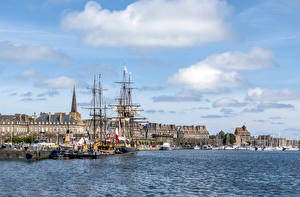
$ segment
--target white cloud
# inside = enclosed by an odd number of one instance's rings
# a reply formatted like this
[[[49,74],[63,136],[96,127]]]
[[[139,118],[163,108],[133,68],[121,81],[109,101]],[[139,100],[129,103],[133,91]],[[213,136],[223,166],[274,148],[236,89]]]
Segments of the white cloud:
[[[249,89],[248,92],[246,99],[250,101],[257,102],[277,102],[282,101],[299,100],[300,98],[300,91],[293,91],[288,89],[280,90],[275,90],[256,88],[252,88],[254,89]]]
[[[47,61],[56,61],[60,60],[69,61],[69,57],[52,49],[51,47],[42,45],[40,46],[34,46],[17,43],[13,43],[5,41],[0,41],[0,60],[1,62],[18,64],[30,64],[32,63],[46,60]]]
[[[175,85],[183,85],[185,89],[198,91],[203,92],[214,92],[214,93],[227,91],[229,88],[238,87],[243,84],[243,80],[241,76],[236,72],[226,72],[219,69],[203,65],[202,66],[201,62],[197,64],[187,68],[179,69],[178,73],[177,73],[168,79],[168,83]]]
[[[79,86],[85,86],[85,84],[84,83],[73,79],[65,76],[61,76],[61,77],[54,78],[39,82],[35,84],[38,87],[44,87],[53,89],[57,89],[72,88],[74,85]]]
[[[36,71],[37,70],[31,69],[26,69],[28,70],[23,70],[25,71],[21,72],[19,76],[24,79],[30,79],[39,77],[41,74]]]
[[[272,67],[276,65],[274,61],[274,54],[269,50],[257,47],[253,47],[249,53],[243,53],[239,51],[231,51],[220,54],[211,55],[203,61],[203,64],[210,65],[212,65],[216,67],[224,69],[243,70],[255,70],[264,68],[268,67]]]
[[[97,46],[115,46],[146,47],[186,47],[200,45],[206,43],[221,41],[234,38],[230,25],[225,22],[226,16],[230,13],[231,9],[225,1],[215,0],[178,0],[174,1],[164,0],[141,0],[127,6],[126,9],[118,11],[111,11],[103,8],[97,3],[93,1],[88,2],[82,12],[74,12],[66,15],[62,21],[62,26],[67,29],[71,29],[78,30],[83,33],[83,42],[88,45]]]
[[[245,112],[264,112],[265,110],[272,109],[293,109],[295,108],[294,105],[290,104],[274,103],[259,103],[257,104],[252,104],[252,106],[243,110]]]
[[[238,102],[240,101],[231,98],[225,97],[226,98],[222,98],[217,100],[213,103],[213,107],[217,108],[222,107],[243,107],[248,104],[244,102]]]
[[[176,85],[182,85],[185,89],[194,90],[202,92],[214,92],[214,93],[227,91],[229,88],[233,88],[243,86],[244,80],[241,75],[236,71],[241,70],[254,70],[276,65],[274,64],[272,52],[265,49],[259,48],[254,48],[248,53],[243,53],[235,51],[232,51],[220,54],[215,54],[189,67],[179,69],[179,71],[168,79],[168,83]]]

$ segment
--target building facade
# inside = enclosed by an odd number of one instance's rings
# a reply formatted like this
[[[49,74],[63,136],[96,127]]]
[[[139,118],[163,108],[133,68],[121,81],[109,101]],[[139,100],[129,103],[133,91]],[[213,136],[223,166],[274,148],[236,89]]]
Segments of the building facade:
[[[13,137],[22,137],[33,136],[37,139],[44,139],[49,142],[53,142],[62,143],[67,132],[67,131],[71,133],[72,139],[77,140],[82,137],[86,136],[85,125],[81,119],[81,115],[77,111],[75,88],[74,87],[71,110],[70,114],[62,113],[53,113],[55,114],[47,113],[40,113],[39,117],[35,113],[31,116],[25,114],[5,115],[0,115],[0,128],[1,136],[0,143],[4,143],[5,140],[12,140]]]
[[[234,133],[236,137],[236,144],[239,146],[250,145],[254,141],[253,137],[251,137],[250,133],[247,129],[245,125],[241,126],[243,127],[237,128],[235,129],[235,133]]]

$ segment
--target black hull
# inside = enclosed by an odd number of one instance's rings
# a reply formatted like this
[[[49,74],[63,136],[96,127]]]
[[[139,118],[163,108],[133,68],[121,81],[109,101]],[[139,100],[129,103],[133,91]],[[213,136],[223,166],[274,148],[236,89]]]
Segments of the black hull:
[[[171,148],[167,147],[162,147],[158,150],[168,151],[173,150]]]
[[[137,149],[135,148],[131,148],[126,147],[118,149],[116,151],[117,154],[131,153],[133,153],[137,152]]]
[[[96,152],[98,153],[90,152],[86,152],[88,153],[74,153],[69,155],[69,158],[72,159],[98,159],[100,157],[100,153]]]

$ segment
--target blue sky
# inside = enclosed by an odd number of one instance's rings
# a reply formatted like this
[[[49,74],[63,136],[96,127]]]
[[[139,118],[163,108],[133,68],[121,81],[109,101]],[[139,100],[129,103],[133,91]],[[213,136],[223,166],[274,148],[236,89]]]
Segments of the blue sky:
[[[120,78],[124,63],[133,75],[136,87],[134,101],[140,103],[145,111],[143,113],[151,122],[205,125],[212,134],[222,130],[233,132],[234,128],[246,124],[252,135],[267,134],[295,138],[300,137],[300,124],[298,120],[300,112],[300,71],[299,67],[300,25],[298,21],[300,2],[296,0],[253,0],[242,1],[234,0],[139,0],[98,0],[94,1],[78,0],[32,0],[24,1],[10,0],[0,5],[0,113],[4,114],[69,111],[73,85],[76,84],[79,104],[90,103],[90,95],[85,88],[91,84],[93,74],[101,72],[103,76],[103,86],[107,87],[106,96],[108,102],[118,95],[118,87],[114,82]],[[86,110],[79,108],[84,117],[89,117]]]

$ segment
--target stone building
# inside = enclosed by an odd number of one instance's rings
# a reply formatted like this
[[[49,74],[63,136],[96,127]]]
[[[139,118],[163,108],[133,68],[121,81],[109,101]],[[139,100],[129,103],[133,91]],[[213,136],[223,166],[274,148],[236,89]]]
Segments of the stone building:
[[[172,144],[182,145],[186,143],[195,144],[202,144],[206,142],[209,138],[209,134],[205,126],[177,126],[173,124],[168,125],[164,124],[153,123],[149,123],[144,126],[144,127],[140,132],[140,139],[148,140],[152,140],[162,142],[168,142]]]
[[[196,145],[208,144],[209,137],[209,133],[204,125],[199,125],[195,126],[178,126],[178,129],[183,132],[183,136],[177,136],[179,137],[178,139],[180,142],[180,144],[188,143]]]
[[[256,140],[256,145],[261,146],[267,147],[272,145],[272,141],[273,139],[271,135],[260,135]]]
[[[287,141],[286,138],[274,138],[273,137],[271,146],[274,147],[285,147],[287,145]]]
[[[24,137],[28,135],[28,126],[29,122],[33,120],[32,117],[29,116],[25,114],[5,115],[1,115],[0,113],[0,128],[1,136],[0,143],[3,144],[5,139],[10,139],[15,136],[20,136]]]
[[[253,139],[250,134],[250,133],[247,129],[245,125],[244,124],[241,128],[237,128],[235,129],[236,143],[239,146],[244,145],[248,145],[252,143]]]
[[[39,117],[35,114],[31,116],[25,114],[5,115],[0,115],[0,126],[1,138],[0,142],[3,143],[5,139],[11,139],[14,137],[20,137],[33,136],[37,139],[45,139],[50,142],[58,142],[62,143],[65,135],[68,130],[72,137],[77,140],[82,137],[86,136],[85,125],[81,119],[81,115],[77,111],[75,88],[74,87],[71,110],[70,114],[62,113],[53,113],[55,114],[47,113],[40,113]]]

